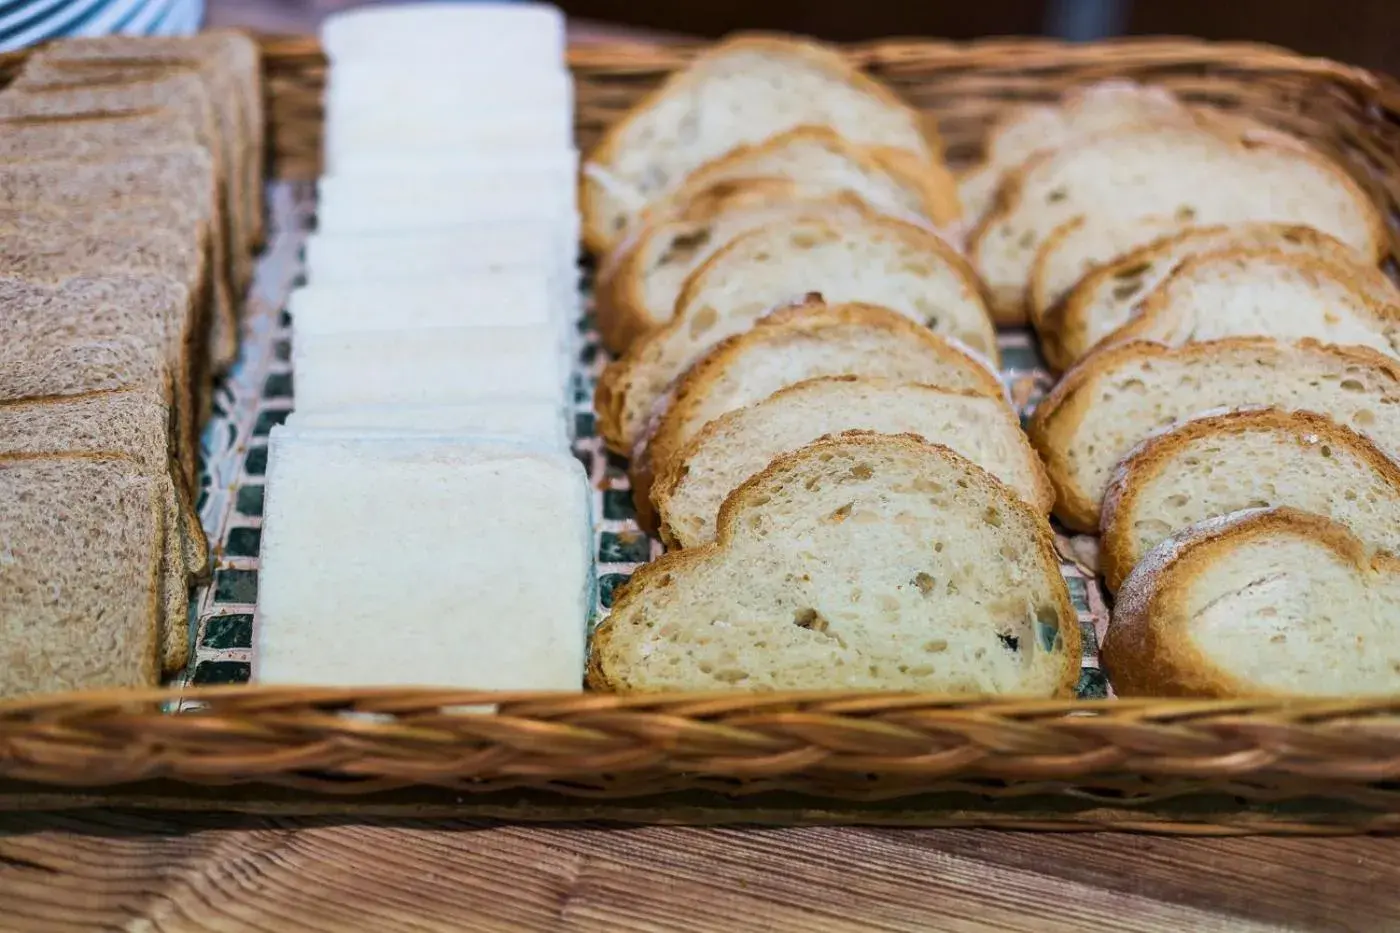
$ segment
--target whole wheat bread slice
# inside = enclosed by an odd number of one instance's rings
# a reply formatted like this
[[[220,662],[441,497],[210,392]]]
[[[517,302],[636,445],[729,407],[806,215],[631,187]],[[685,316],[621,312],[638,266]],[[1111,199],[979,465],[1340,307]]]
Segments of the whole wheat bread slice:
[[[1363,436],[1321,415],[1261,408],[1200,418],[1144,441],[1116,468],[1103,504],[1100,570],[1109,589],[1116,591],[1133,568],[1162,540],[1193,524],[1248,508],[1286,506],[1321,515],[1343,524],[1371,546],[1400,556],[1400,468]]]
[[[0,695],[7,698],[62,691],[154,686],[158,677],[157,648],[163,512],[156,484],[133,461],[113,455],[68,454],[33,457],[22,455],[0,456],[0,539],[6,559],[0,561]]]
[[[1390,305],[1400,302],[1400,292],[1378,268],[1333,237],[1309,227],[1286,224],[1246,223],[1196,227],[1158,240],[1117,257],[1090,272],[1049,312],[1041,329],[1042,347],[1048,363],[1060,370],[1066,369],[1134,315],[1138,305],[1180,265],[1196,255],[1234,248],[1261,249],[1320,257],[1347,270],[1357,287],[1372,301]]]
[[[1293,344],[1271,339],[1241,337],[1169,347],[1141,341],[1108,347],[1089,356],[1067,374],[1036,410],[1027,428],[1057,490],[1056,515],[1073,530],[1091,532],[1099,527],[1100,505],[1117,464],[1144,439],[1156,431],[1223,408],[1270,407],[1318,412],[1359,431],[1390,456],[1400,455],[1400,363],[1366,348],[1341,348],[1306,340]]]
[[[629,451],[643,429],[657,399],[693,363],[722,340],[745,330],[770,310],[813,293],[834,304],[853,301],[886,307],[970,347],[994,364],[998,348],[975,276],[962,258],[933,233],[895,219],[872,216],[866,219],[831,221],[819,218],[769,224],[736,237],[691,274],[678,297],[674,316],[667,325],[641,339],[603,374],[596,401],[602,435],[615,450]]]
[[[720,512],[717,542],[668,554],[636,572],[592,638],[588,682],[594,689],[624,691],[727,689],[906,689],[944,693],[1069,696],[1078,678],[1080,634],[1045,519],[980,468],[950,450],[909,437],[855,433],[827,439],[780,458],[729,496]]]
[[[669,546],[692,547],[714,540],[719,507],[730,493],[776,458],[827,436],[858,429],[885,434],[909,434],[946,446],[986,470],[1038,511],[1049,513],[1055,495],[1037,455],[1030,446],[1013,412],[999,399],[969,391],[854,376],[818,378],[789,386],[750,406],[730,412],[706,425],[656,480],[651,493],[662,538]]]
[[[1367,258],[1379,259],[1386,247],[1381,215],[1364,191],[1340,167],[1308,149],[1221,131],[1176,126],[1093,137],[1032,158],[1009,180],[1005,203],[982,221],[972,239],[970,254],[989,289],[999,322],[1025,315],[1032,264],[1040,247],[1059,225],[1081,215],[1098,221],[1139,216],[1167,216],[1203,224],[1249,221],[1270,221],[1310,225],[1333,235]]]
[[[1194,525],[1154,549],[1122,586],[1101,655],[1113,686],[1120,696],[1270,697],[1391,695],[1400,689],[1400,647],[1395,638],[1395,620],[1400,613],[1400,559],[1374,553],[1343,525],[1303,512],[1284,508],[1238,512]]]
[[[604,252],[630,225],[639,211],[678,186],[689,173],[713,158],[801,125],[826,125],[854,143],[885,148],[921,164],[936,165],[942,150],[932,126],[885,87],[858,72],[838,53],[815,43],[777,36],[743,35],[711,47],[640,102],[624,119],[614,124],[588,158],[581,195],[585,245],[595,252]]]

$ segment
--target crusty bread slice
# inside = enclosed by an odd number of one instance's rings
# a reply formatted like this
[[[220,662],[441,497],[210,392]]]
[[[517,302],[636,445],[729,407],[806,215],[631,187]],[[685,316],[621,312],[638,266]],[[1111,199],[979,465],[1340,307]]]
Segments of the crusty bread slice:
[[[1170,347],[1144,341],[1106,347],[1091,355],[1069,372],[1037,408],[1028,426],[1029,437],[1041,454],[1057,493],[1056,515],[1075,531],[1092,532],[1099,528],[1100,504],[1116,466],[1135,446],[1154,431],[1223,408],[1266,407],[1317,412],[1358,430],[1389,455],[1400,455],[1400,363],[1368,349],[1335,347],[1307,339],[1294,344],[1267,338],[1239,337]]]
[[[1259,335],[1291,340],[1310,338],[1331,344],[1365,346],[1394,358],[1400,343],[1400,305],[1377,305],[1359,291],[1348,270],[1326,260],[1304,254],[1236,249],[1204,254],[1186,260],[1140,304],[1134,317],[1103,340],[1107,345],[1141,339],[1177,346],[1189,342]]]
[[[910,434],[946,446],[991,473],[1037,510],[1048,514],[1055,495],[1037,455],[1030,446],[1013,412],[1001,400],[974,392],[854,376],[817,378],[790,386],[753,405],[730,412],[710,423],[680,452],[652,488],[651,497],[658,516],[661,538],[670,546],[691,547],[714,540],[718,510],[728,494],[781,455],[794,451],[824,436],[856,429],[888,434]]]
[[[1133,568],[1163,539],[1198,522],[1248,508],[1286,506],[1321,515],[1343,524],[1371,546],[1400,556],[1400,467],[1361,435],[1319,414],[1260,409],[1202,417],[1144,441],[1116,469],[1103,504],[1100,570],[1109,589],[1116,591]]]
[[[684,281],[712,254],[741,233],[771,223],[817,216],[854,219],[871,210],[852,192],[827,193],[785,178],[755,178],[715,183],[678,207],[670,218],[642,223],[608,255],[595,277],[594,302],[597,324],[604,347],[620,356],[639,338],[670,322]]]
[[[631,477],[639,515],[645,523],[650,519],[649,490],[654,475],[666,469],[700,430],[720,416],[763,400],[786,386],[822,376],[857,375],[971,391],[1004,400],[1005,391],[993,369],[974,355],[899,314],[877,306],[854,303],[828,305],[817,299],[772,313],[749,330],[722,341],[693,366],[657,403],[647,432],[639,437],[631,461]]]
[[[1061,223],[1084,214],[1100,220],[1119,217],[1169,216],[1204,224],[1249,221],[1270,221],[1306,224],[1338,237],[1368,259],[1379,260],[1385,249],[1384,227],[1379,211],[1358,184],[1337,165],[1305,148],[1217,130],[1173,126],[1096,136],[1032,158],[1008,182],[1005,203],[983,220],[971,241],[971,256],[989,289],[999,322],[1025,314],[1032,263],[1041,245]]]
[[[1137,305],[1158,287],[1182,262],[1200,254],[1235,248],[1254,249],[1319,256],[1346,269],[1356,285],[1372,301],[1387,304],[1400,303],[1400,293],[1379,268],[1358,256],[1355,251],[1335,238],[1307,226],[1269,223],[1243,223],[1194,227],[1123,254],[1089,272],[1049,313],[1041,329],[1042,348],[1047,362],[1058,370],[1066,369],[1134,315]]]
[[[997,354],[994,330],[987,316],[975,275],[963,260],[934,233],[892,218],[873,217],[837,221],[815,218],[769,224],[736,237],[691,274],[678,297],[672,321],[638,341],[604,373],[598,391],[601,432],[615,450],[630,451],[658,399],[688,367],[722,340],[745,330],[770,310],[813,293],[834,304],[854,301],[887,307],[966,345],[994,362]]]
[[[1075,89],[1055,104],[1029,104],[1009,111],[987,134],[982,162],[959,177],[959,193],[966,216],[975,221],[988,214],[995,205],[996,195],[1006,175],[1035,154],[1061,147],[1081,138],[1117,130],[1167,123],[1188,123],[1191,112],[1168,90],[1114,79]]]
[[[1322,517],[1287,508],[1237,512],[1190,527],[1153,550],[1122,585],[1101,658],[1119,696],[1275,697],[1392,695],[1400,689],[1400,645],[1395,644],[1394,625],[1400,610],[1400,559],[1374,553],[1346,527]]]
[[[171,468],[168,409],[160,399],[137,390],[109,390],[67,397],[0,402],[0,457],[19,453],[32,456],[70,453],[117,454],[130,459],[156,484],[163,510],[161,648],[163,670],[174,671],[186,665],[189,650],[188,615],[188,576],[207,573],[210,550],[190,492]]]
[[[729,496],[720,512],[717,542],[668,554],[635,574],[592,639],[588,679],[593,689],[623,691],[726,689],[904,689],[956,694],[1072,695],[1078,677],[1080,636],[1047,521],[987,473],[951,450],[910,437],[854,433],[823,440],[782,457]]]
[[[163,513],[156,485],[133,461],[113,455],[72,454],[33,456],[0,455],[0,541],[5,542],[5,559],[0,561],[0,697],[14,697],[71,690],[154,686],[158,679],[157,648]]]
[[[601,254],[630,225],[639,210],[676,187],[693,169],[727,152],[802,125],[823,125],[858,144],[883,147],[929,165],[941,158],[941,145],[931,124],[883,85],[863,75],[837,52],[810,41],[766,35],[739,35],[713,46],[644,99],[623,119],[612,126],[589,157],[580,196],[586,247]]]

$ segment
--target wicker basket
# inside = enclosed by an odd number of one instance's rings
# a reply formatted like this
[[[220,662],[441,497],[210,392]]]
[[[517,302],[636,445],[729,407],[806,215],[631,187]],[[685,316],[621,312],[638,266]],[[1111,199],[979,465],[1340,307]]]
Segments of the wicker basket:
[[[465,813],[527,819],[610,818],[664,822],[866,822],[933,825],[988,825],[1043,829],[1111,828],[1203,833],[1384,831],[1400,825],[1400,701],[967,701],[903,694],[532,695],[403,690],[343,690],[232,687],[61,695],[0,705],[0,810],[107,803],[285,812]],[[1240,111],[1291,131],[1335,154],[1395,218],[1400,196],[1400,86],[1383,76],[1266,47],[1160,39],[1073,47],[1038,40],[977,43],[893,42],[851,47],[849,55],[921,107],[937,112],[954,158],[975,158],[984,126],[1008,103],[1052,98],[1072,85],[1118,76],[1164,85],[1194,101]],[[276,39],[265,41],[272,170],[281,178],[312,178],[317,172],[324,59],[310,39]],[[628,46],[577,48],[573,53],[580,147],[694,52],[690,46]],[[205,703],[201,711],[172,716],[161,710],[176,696]],[[495,715],[448,712],[447,708],[495,704]]]

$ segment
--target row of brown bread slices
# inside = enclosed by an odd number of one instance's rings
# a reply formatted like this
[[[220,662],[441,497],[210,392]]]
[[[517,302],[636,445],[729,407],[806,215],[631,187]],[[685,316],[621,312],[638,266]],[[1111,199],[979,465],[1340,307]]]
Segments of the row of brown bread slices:
[[[236,359],[239,334],[238,308],[252,278],[252,256],[262,238],[263,111],[259,51],[250,38],[232,31],[185,38],[99,38],[62,41],[34,52],[0,98],[0,535],[6,558],[0,561],[0,697],[73,689],[150,685],[188,659],[188,587],[209,570],[209,547],[196,510],[201,426],[211,408],[213,378]]]

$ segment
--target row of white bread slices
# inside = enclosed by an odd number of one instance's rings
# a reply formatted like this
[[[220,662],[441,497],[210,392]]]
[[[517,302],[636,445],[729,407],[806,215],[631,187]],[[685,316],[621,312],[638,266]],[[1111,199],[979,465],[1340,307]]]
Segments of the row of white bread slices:
[[[351,685],[421,685],[478,689],[581,689],[593,582],[588,481],[569,448],[567,413],[578,328],[577,239],[570,79],[562,58],[563,20],[553,7],[526,4],[424,5],[361,9],[330,18],[322,36],[329,60],[324,176],[318,187],[317,229],[305,242],[306,283],[290,296],[296,411],[271,434],[254,671],[259,681]]]
[[[1159,90],[1108,84],[1071,94],[1061,104],[1013,112],[992,135],[986,164],[963,178],[964,193],[989,205],[972,243],[973,255],[1005,317],[1029,316],[1052,367],[1068,370],[1028,426],[1056,490],[1056,515],[1073,531],[1101,532],[1100,567],[1118,602],[1102,656],[1115,691],[1125,695],[1364,694],[1400,690],[1400,641],[1384,635],[1400,588],[1393,557],[1400,542],[1400,474],[1391,458],[1400,453],[1400,293],[1376,265],[1388,252],[1380,212],[1345,170],[1287,134],[1188,106]]]
[[[960,210],[929,121],[827,49],[796,39],[748,36],[720,43],[619,122],[588,160],[582,197],[586,241],[602,255],[596,295],[600,332],[616,357],[599,382],[594,402],[608,447],[627,457],[641,523],[659,534],[672,552],[635,575],[593,637],[588,682],[597,689],[914,689],[958,693],[1070,694],[1079,678],[1079,630],[1053,550],[1047,515],[1054,493],[1017,420],[996,371],[997,340],[976,276],[956,247]]]

